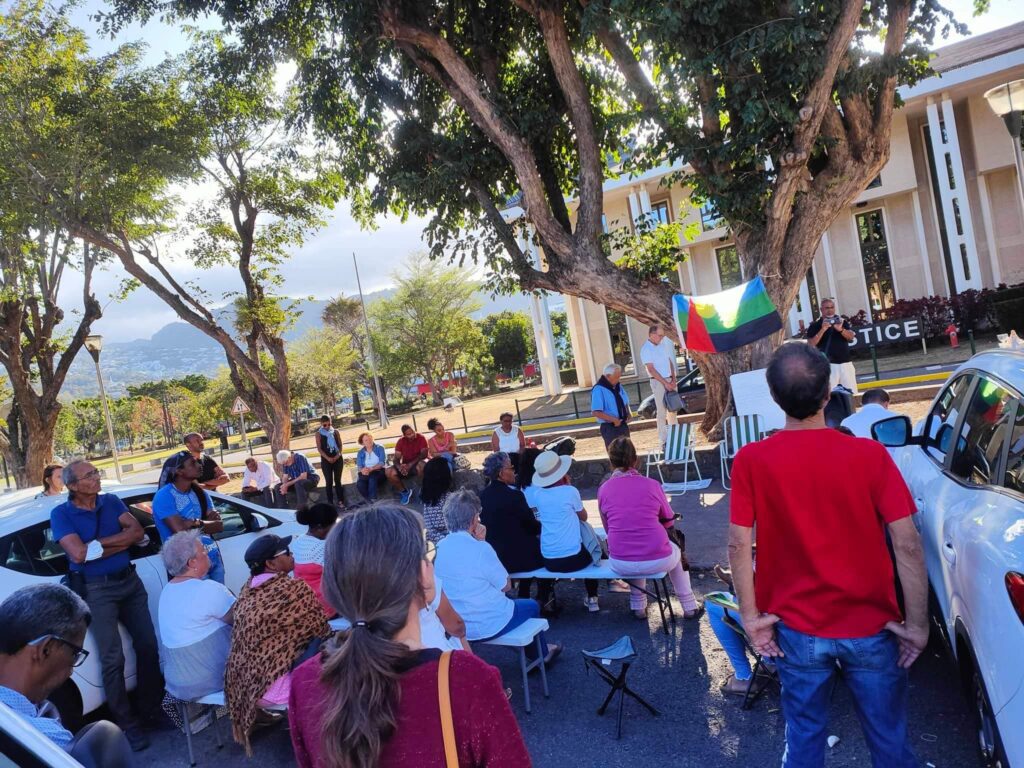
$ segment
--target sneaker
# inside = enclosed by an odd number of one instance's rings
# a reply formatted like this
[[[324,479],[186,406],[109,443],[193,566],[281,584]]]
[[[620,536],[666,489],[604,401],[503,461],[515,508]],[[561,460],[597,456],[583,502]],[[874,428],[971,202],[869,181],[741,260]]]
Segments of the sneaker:
[[[608,589],[609,592],[618,593],[628,593],[630,589],[629,585],[623,580],[619,579],[615,579],[610,581]]]
[[[411,499],[412,493],[412,489],[408,489],[401,492],[400,500],[402,505],[408,505]]]
[[[149,747],[150,743],[148,738],[141,728],[135,726],[127,728],[124,732],[130,747],[133,752],[139,752]]]
[[[585,597],[584,602],[585,606],[588,608],[589,612],[599,612],[600,608],[599,607],[598,599],[595,595],[595,597]]]

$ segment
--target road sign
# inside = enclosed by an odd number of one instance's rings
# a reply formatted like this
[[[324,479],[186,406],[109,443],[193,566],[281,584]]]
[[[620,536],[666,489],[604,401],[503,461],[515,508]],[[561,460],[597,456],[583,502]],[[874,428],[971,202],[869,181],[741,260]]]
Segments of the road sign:
[[[251,410],[247,404],[243,401],[241,397],[236,397],[231,409],[231,413],[235,415],[241,415],[248,412]]]

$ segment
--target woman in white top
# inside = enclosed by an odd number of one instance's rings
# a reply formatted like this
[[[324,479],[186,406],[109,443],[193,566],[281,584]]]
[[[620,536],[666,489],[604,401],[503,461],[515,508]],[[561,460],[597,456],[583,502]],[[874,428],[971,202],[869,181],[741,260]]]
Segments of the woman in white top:
[[[469,640],[486,640],[503,634],[540,615],[540,604],[531,599],[510,599],[505,593],[511,586],[508,574],[491,545],[486,542],[486,528],[480,523],[481,501],[475,492],[464,489],[450,494],[444,505],[444,514],[450,534],[438,543],[434,566],[437,574],[444,582],[445,594],[466,624],[466,635]],[[561,651],[560,646],[553,644],[549,646],[541,632],[541,650],[548,662]],[[537,654],[535,644],[525,649],[528,657],[535,658]]]
[[[514,425],[514,416],[509,412],[504,412],[499,416],[500,424],[493,432],[491,438],[491,452],[502,452],[508,455],[512,463],[513,468],[518,472],[520,456],[526,446],[525,436],[521,428]]]
[[[442,588],[442,580],[435,575],[431,586],[425,590],[425,606],[419,612],[421,642],[424,647],[442,650],[461,650],[472,651],[469,642],[466,638],[466,624],[452,606]]]
[[[158,609],[161,665],[167,692],[179,700],[188,701],[222,690],[224,686],[224,673],[230,645],[235,597],[225,586],[216,581],[204,578],[210,567],[209,556],[200,539],[200,530],[189,530],[174,534],[164,543],[161,553],[166,568],[171,578],[161,592]]]

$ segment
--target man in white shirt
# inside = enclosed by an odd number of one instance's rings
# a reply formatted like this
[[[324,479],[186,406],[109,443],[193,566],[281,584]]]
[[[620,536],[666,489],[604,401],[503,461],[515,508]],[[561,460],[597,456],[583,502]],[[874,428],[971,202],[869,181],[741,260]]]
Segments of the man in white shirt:
[[[243,498],[266,507],[272,508],[276,506],[274,501],[273,490],[276,480],[272,467],[268,462],[258,461],[251,456],[245,459],[245,468],[243,472],[242,489]]]
[[[648,341],[643,344],[640,353],[640,358],[648,373],[657,411],[656,419],[660,443],[664,443],[667,437],[667,426],[677,423],[677,413],[666,408],[664,400],[666,392],[675,392],[677,383],[675,345],[666,336],[660,325],[652,325],[649,329]]]
[[[872,438],[871,431],[872,425],[893,415],[888,409],[890,396],[884,389],[878,388],[866,390],[862,397],[862,404],[859,411],[847,417],[841,422],[841,426],[848,428],[858,437]]]

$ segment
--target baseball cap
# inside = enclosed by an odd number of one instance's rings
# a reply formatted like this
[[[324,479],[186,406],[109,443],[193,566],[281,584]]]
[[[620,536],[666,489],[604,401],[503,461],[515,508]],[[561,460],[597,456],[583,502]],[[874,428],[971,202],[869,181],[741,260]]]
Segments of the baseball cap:
[[[244,561],[251,567],[255,565],[261,565],[266,561],[272,559],[276,556],[284,553],[292,540],[292,536],[280,537],[273,534],[266,534],[253,541],[246,550],[244,554]]]

